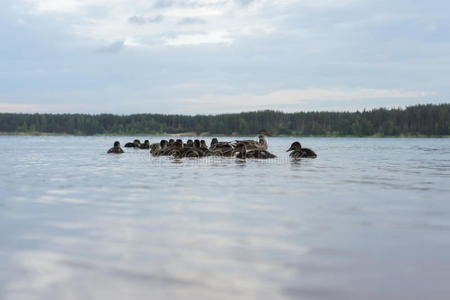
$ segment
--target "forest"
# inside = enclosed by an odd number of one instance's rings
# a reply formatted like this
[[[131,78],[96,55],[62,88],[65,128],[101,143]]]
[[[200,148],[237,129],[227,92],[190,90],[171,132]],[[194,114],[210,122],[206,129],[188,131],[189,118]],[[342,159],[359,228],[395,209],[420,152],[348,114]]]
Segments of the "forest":
[[[185,115],[143,114],[122,115],[106,114],[40,114],[0,113],[0,133],[5,134],[47,134],[96,135],[157,135],[172,134],[188,132],[205,135],[242,135],[253,136],[262,128],[266,129],[272,136],[450,136],[450,103],[442,104],[427,104],[410,106],[402,109],[387,109],[383,108],[352,112],[303,112],[287,113],[271,110],[225,114],[213,115],[197,115],[193,116]]]

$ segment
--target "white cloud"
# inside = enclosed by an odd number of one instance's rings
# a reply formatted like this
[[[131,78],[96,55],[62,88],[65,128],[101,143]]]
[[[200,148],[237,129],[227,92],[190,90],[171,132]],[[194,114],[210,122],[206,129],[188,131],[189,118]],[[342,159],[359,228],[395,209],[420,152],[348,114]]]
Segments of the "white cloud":
[[[125,41],[117,41],[102,47],[99,47],[96,51],[100,53],[116,53],[123,49],[125,45]]]
[[[155,39],[162,45],[175,46],[191,44],[193,45],[209,43],[213,44],[230,43],[237,38],[244,35],[267,35],[276,31],[276,26],[267,13],[273,7],[290,5],[293,1],[251,1],[244,6],[238,1],[227,0],[223,1],[206,0],[178,1],[171,1],[162,5],[158,5],[158,1],[149,1],[140,0],[136,1],[102,0],[23,0],[26,4],[21,7],[27,13],[56,19],[58,15],[69,15],[73,17],[66,20],[73,33],[80,37],[90,39],[101,44],[112,43],[118,40],[133,40],[140,41],[140,45],[153,46]],[[183,22],[187,20],[195,20],[202,22]]]
[[[228,44],[232,43],[232,40],[226,32],[213,32],[205,34],[193,34],[179,35],[174,38],[168,38],[165,40],[165,44],[172,46],[190,45],[207,44]]]

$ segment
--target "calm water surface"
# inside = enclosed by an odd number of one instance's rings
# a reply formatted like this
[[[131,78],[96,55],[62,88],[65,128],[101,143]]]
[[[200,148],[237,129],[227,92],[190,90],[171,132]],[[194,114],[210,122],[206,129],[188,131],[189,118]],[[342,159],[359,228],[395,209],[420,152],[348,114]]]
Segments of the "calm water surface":
[[[94,299],[386,299],[449,299],[450,289],[450,139],[399,139],[301,138],[302,145],[318,152],[318,159],[291,162],[285,151],[295,139],[289,138],[269,138],[269,149],[280,157],[274,160],[240,162],[230,158],[176,161],[168,158],[152,158],[146,150],[125,149],[124,155],[107,155],[106,151],[117,138],[123,144],[135,137],[31,137],[1,136],[0,145],[0,299],[43,299],[47,300]]]

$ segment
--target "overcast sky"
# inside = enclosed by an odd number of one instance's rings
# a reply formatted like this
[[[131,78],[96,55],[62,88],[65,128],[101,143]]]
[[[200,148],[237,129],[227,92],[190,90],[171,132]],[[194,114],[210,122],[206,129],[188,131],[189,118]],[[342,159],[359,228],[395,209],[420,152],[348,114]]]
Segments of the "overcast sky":
[[[0,0],[0,112],[13,112],[154,113],[181,113],[185,114],[234,112],[267,109],[287,111],[370,109],[376,107],[399,107],[419,103],[437,103],[450,102],[450,1],[364,0],[36,0]]]

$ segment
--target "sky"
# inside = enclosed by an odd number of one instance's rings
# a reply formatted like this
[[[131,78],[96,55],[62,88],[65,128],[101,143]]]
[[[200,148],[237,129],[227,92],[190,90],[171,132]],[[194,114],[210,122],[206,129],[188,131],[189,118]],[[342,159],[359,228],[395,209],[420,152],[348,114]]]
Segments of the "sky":
[[[129,114],[136,113],[193,114],[212,114],[270,109],[288,112],[301,111],[350,111],[383,107],[403,107],[420,103],[448,103],[450,92],[450,1],[360,0],[0,0],[0,112],[97,113]]]

